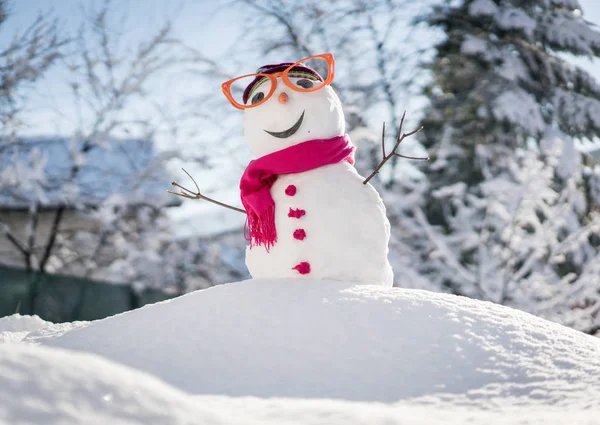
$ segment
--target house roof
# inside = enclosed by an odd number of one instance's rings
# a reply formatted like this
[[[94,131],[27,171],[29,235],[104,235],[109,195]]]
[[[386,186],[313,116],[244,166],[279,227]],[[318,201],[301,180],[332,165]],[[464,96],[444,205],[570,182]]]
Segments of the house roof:
[[[84,206],[97,206],[110,197],[121,196],[125,202],[131,205],[140,204],[175,206],[181,203],[177,197],[166,193],[170,182],[170,177],[156,153],[151,141],[136,139],[109,140],[101,147],[95,147],[83,155],[78,154],[81,144],[71,138],[57,137],[20,138],[18,143],[0,150],[0,210],[15,210],[28,209],[36,200],[42,209],[55,209],[61,206],[72,208]],[[81,165],[73,177],[73,171],[76,164]]]

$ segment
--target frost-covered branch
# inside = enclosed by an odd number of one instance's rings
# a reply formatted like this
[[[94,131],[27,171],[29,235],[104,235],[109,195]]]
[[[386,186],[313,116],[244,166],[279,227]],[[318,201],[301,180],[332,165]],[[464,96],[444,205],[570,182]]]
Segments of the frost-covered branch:
[[[50,17],[40,14],[31,25],[26,28],[21,34],[13,36],[7,45],[0,45],[0,124],[0,151],[16,141],[16,131],[22,124],[19,115],[24,106],[28,88],[40,78],[64,54],[63,50],[68,41],[60,32],[58,22]],[[0,30],[2,30],[3,22],[9,15],[6,14],[6,3],[2,2],[0,6]]]
[[[98,214],[99,222],[110,224],[97,234],[89,233],[90,221],[84,231],[73,228],[69,220],[72,210],[86,210],[81,216],[92,217],[95,209],[103,209],[102,194],[95,194],[97,182],[81,176],[98,174],[90,160],[98,157],[98,151],[113,152],[126,158],[127,152],[121,150],[120,139],[137,139],[151,144],[162,123],[152,115],[131,114],[130,105],[139,106],[141,100],[152,106],[154,101],[146,99],[152,83],[189,56],[173,36],[171,23],[167,21],[148,38],[134,43],[126,42],[125,27],[119,29],[118,6],[115,2],[105,0],[98,7],[87,9],[84,23],[68,46],[59,36],[56,23],[41,17],[6,48],[0,47],[0,88],[11,86],[22,91],[14,93],[14,99],[25,99],[21,92],[39,78],[51,64],[63,64],[76,113],[56,109],[56,113],[62,116],[75,116],[76,129],[65,143],[69,155],[68,170],[55,173],[60,158],[44,149],[31,148],[30,141],[20,141],[17,136],[18,126],[15,120],[4,119],[3,124],[12,123],[10,138],[0,134],[0,152],[10,144],[22,148],[7,168],[0,170],[0,191],[11,195],[22,204],[32,203],[23,237],[8,230],[1,232],[23,256],[23,266],[43,272],[62,272],[72,274],[97,274],[89,270],[110,266],[109,262],[118,260],[114,246],[121,238],[132,239],[132,215],[145,208],[138,195],[122,198],[123,207],[113,218],[105,221]],[[129,169],[122,172],[130,178],[127,182],[131,194],[146,191],[150,171],[139,169],[140,158],[130,158]],[[166,203],[160,198],[153,207],[159,209],[151,214],[136,231],[150,233],[153,228],[152,220],[162,220]],[[15,116],[22,105],[3,96],[0,100],[0,113],[8,111]],[[148,159],[148,168],[164,170],[163,163],[167,156]],[[158,248],[152,243],[143,243],[145,255],[152,256]],[[3,108],[5,98],[19,108]],[[40,209],[44,209],[43,219],[48,221],[47,225],[41,226]],[[30,158],[24,158],[20,152],[30,149]],[[8,65],[23,65],[18,69],[9,69]],[[108,180],[116,181],[116,176],[104,176]],[[178,123],[170,122],[171,129]],[[150,154],[147,148],[142,154]]]
[[[22,112],[27,106],[28,92],[65,53],[65,48],[69,41],[60,31],[58,22],[47,14],[40,14],[21,34],[16,34],[5,44],[0,44],[0,155],[13,160],[0,169],[0,191],[27,200],[33,192],[43,199],[44,171],[47,159],[37,149],[33,149],[26,158],[16,155],[22,144],[17,132],[23,127]],[[6,223],[0,223],[4,236],[23,257],[23,266],[30,271],[34,266],[35,234],[37,230],[39,218],[39,203],[35,201],[30,205],[28,218],[23,241],[11,231]],[[7,3],[0,1],[0,32],[5,20],[11,16],[6,9]]]
[[[423,229],[431,242],[435,247],[437,251],[436,255],[440,257],[444,260],[446,265],[459,275],[466,282],[473,284],[476,280],[474,275],[468,270],[463,267],[460,263],[456,261],[450,247],[448,247],[442,239],[438,237],[428,222],[425,215],[421,209],[416,209],[414,213],[416,220]]]
[[[122,46],[121,33],[110,26],[111,11],[111,0],[105,0],[99,10],[90,12],[87,18],[87,24],[80,29],[77,47],[67,61],[72,80],[70,85],[79,120],[77,129],[70,152],[73,165],[70,171],[70,181],[75,181],[87,162],[86,157],[95,149],[107,149],[120,132],[132,133],[132,126],[142,130],[141,137],[151,138],[155,130],[150,120],[125,118],[124,110],[127,105],[138,98],[143,98],[147,88],[153,78],[178,63],[175,47],[179,44],[172,36],[172,27],[168,21],[149,38],[134,46]],[[44,270],[52,253],[66,208],[73,205],[65,205],[57,210],[40,268]],[[99,237],[100,242],[106,241],[107,237]],[[110,148],[117,149],[117,145]]]

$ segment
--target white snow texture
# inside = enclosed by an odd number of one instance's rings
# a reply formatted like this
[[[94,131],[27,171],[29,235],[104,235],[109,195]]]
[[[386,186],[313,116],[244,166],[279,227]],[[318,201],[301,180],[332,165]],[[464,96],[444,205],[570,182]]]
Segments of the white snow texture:
[[[99,321],[53,330],[36,326],[17,344],[0,344],[0,424],[69,424],[73,423],[164,424],[220,423],[313,424],[431,424],[498,423],[543,424],[600,423],[600,340],[516,310],[466,298],[423,291],[315,280],[290,279],[286,280],[251,280],[214,287]],[[0,330],[8,334],[6,323],[15,319],[0,320]]]

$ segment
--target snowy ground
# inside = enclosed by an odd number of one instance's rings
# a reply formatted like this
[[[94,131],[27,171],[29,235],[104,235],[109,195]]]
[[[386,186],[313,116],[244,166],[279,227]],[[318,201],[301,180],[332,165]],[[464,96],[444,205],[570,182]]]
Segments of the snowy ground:
[[[600,340],[515,310],[465,298],[413,290],[392,289],[305,280],[249,280],[199,291],[179,298],[95,322],[52,325],[37,318],[16,316],[0,319],[0,380],[0,424],[108,424],[233,424],[453,424],[476,423],[497,424],[600,424]]]

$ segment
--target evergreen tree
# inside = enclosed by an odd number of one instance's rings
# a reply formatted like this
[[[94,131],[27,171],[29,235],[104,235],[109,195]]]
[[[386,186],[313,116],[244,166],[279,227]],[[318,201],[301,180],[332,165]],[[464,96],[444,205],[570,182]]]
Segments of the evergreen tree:
[[[407,212],[400,221],[419,256],[420,271],[437,287],[452,292],[515,306],[594,333],[600,324],[600,264],[599,167],[574,149],[573,139],[600,137],[600,86],[591,75],[567,62],[560,53],[600,57],[600,33],[584,20],[577,0],[465,0],[436,7],[425,19],[428,23],[444,30],[448,37],[436,46],[436,55],[431,65],[435,82],[426,90],[431,102],[423,120],[422,142],[429,149],[432,160],[424,169],[429,178],[422,205]]]

